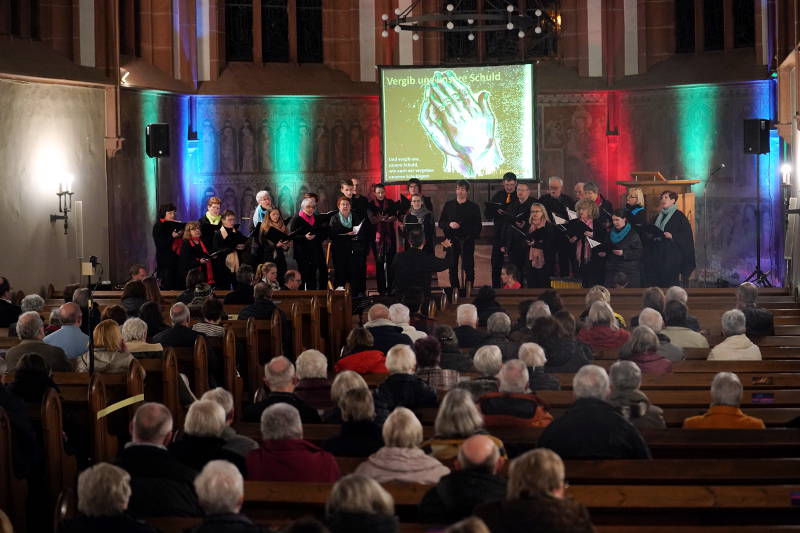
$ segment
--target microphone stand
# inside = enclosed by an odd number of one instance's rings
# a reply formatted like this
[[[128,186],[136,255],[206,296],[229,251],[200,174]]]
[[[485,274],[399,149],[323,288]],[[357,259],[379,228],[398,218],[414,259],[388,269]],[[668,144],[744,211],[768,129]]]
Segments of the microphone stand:
[[[101,282],[104,271],[101,263],[95,263],[101,265],[101,270],[96,284],[92,288],[91,283],[91,275],[87,275],[88,279],[87,288],[89,288],[88,309],[87,323],[89,334],[89,343],[88,347],[89,357],[89,372],[90,376],[94,374],[95,361],[95,357],[93,337],[93,329],[92,318],[94,307],[93,293],[96,291]]]

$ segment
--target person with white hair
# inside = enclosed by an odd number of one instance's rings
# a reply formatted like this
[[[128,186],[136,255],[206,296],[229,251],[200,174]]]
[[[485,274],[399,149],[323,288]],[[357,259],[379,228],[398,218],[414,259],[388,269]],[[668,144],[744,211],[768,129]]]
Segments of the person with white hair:
[[[652,404],[647,396],[640,390],[642,371],[634,362],[621,360],[614,363],[609,370],[611,393],[608,400],[611,405],[615,406],[622,416],[639,429],[650,428],[666,428],[666,423],[663,417],[663,410]]]
[[[416,355],[410,346],[402,344],[393,347],[388,351],[386,359],[386,366],[390,374],[384,382],[376,390],[376,399],[390,411],[399,406],[415,409],[437,406],[438,400],[436,392],[420,378],[415,373],[417,364]]]
[[[341,475],[335,457],[303,438],[303,426],[298,409],[286,403],[278,403],[265,408],[260,418],[260,425],[262,440],[260,447],[249,454],[247,458],[247,479],[257,481],[280,481],[329,483],[337,481]]]
[[[268,395],[262,400],[245,407],[243,413],[243,420],[250,422],[255,422],[261,419],[262,413],[266,407],[279,403],[284,403],[294,406],[299,412],[304,423],[321,423],[321,419],[317,410],[301,399],[295,392],[298,381],[294,364],[287,358],[283,356],[277,356],[264,365],[264,382],[269,391]]]
[[[529,382],[528,386],[531,391],[550,390],[560,390],[561,386],[558,378],[545,372],[545,366],[547,362],[547,358],[543,348],[539,344],[531,342],[526,342],[521,345],[518,352],[518,358],[527,366],[529,377]]]
[[[157,530],[144,523],[137,520],[127,513],[128,506],[131,495],[130,475],[123,469],[108,463],[98,463],[80,473],[77,484],[79,516],[59,524],[58,533],[98,533],[112,531],[116,533],[156,533]]]
[[[550,220],[554,220],[555,215],[566,221],[570,220],[568,210],[572,210],[575,204],[575,200],[568,195],[564,193],[564,186],[563,179],[558,176],[552,176],[548,178],[548,192],[540,197],[538,201],[545,207]],[[567,278],[570,274],[570,266],[574,253],[570,253],[571,249],[569,242],[565,234],[559,231],[556,240],[556,250],[558,258],[557,263],[559,266],[558,276]]]
[[[502,353],[499,347],[492,345],[490,346],[482,346],[477,349],[473,357],[473,364],[479,376],[458,383],[457,387],[467,389],[476,401],[482,395],[486,393],[495,392],[499,391],[499,382],[496,377],[502,366]]]
[[[538,300],[532,302],[528,301],[520,304],[520,323],[509,335],[509,339],[514,342],[521,343],[529,341],[533,333],[533,326],[538,318],[551,316],[550,306],[545,302]],[[523,315],[523,305],[525,309]]]
[[[44,312],[45,300],[39,294],[30,294],[23,297],[20,303],[21,314],[26,312],[33,311],[40,313]],[[8,325],[8,336],[13,337],[17,336],[16,327],[16,321]],[[99,320],[95,322],[95,324],[99,322]]]
[[[619,350],[619,358],[623,360],[628,360],[633,362],[641,369],[642,373],[653,375],[658,375],[672,372],[672,362],[662,356],[658,352],[659,340],[654,331],[645,325],[640,325],[634,329],[629,339]]]
[[[423,441],[422,425],[412,411],[404,407],[397,407],[389,416],[384,424],[382,432],[385,445],[357,467],[355,473],[367,476],[380,483],[393,482],[406,482],[426,484],[436,484],[442,476],[449,473],[450,469],[434,458],[426,454],[420,447]]]
[[[341,415],[341,429],[340,434],[325,441],[321,447],[336,456],[351,457],[366,457],[380,449],[383,445],[381,421],[376,420],[376,409],[371,391],[366,387],[347,390],[340,398],[338,402],[338,408]]]
[[[664,321],[660,312],[655,309],[649,307],[645,307],[636,318],[636,323],[634,327],[640,325],[644,325],[649,327],[655,332],[659,342],[657,353],[669,360],[673,362],[684,359],[684,353],[682,348],[673,344],[668,336],[662,333],[664,326]]]
[[[171,306],[169,314],[172,327],[162,331],[152,337],[151,342],[160,344],[165,347],[193,347],[196,339],[201,334],[193,330],[189,327],[190,319],[190,311],[188,306],[180,301]]]
[[[460,304],[456,310],[456,322],[457,326],[454,331],[458,341],[459,348],[475,348],[480,346],[486,335],[476,329],[478,325],[478,314],[476,306],[472,304]]]
[[[583,326],[578,335],[578,339],[592,348],[593,351],[608,350],[613,350],[617,349],[627,342],[629,337],[628,331],[619,327],[613,311],[610,305],[604,301],[595,301],[591,306]]]
[[[122,337],[126,347],[131,354],[136,358],[162,358],[164,354],[164,350],[162,345],[157,343],[147,343],[147,337],[148,327],[146,322],[137,317],[127,318],[121,328]]]
[[[404,334],[410,338],[412,342],[424,337],[427,335],[424,331],[420,331],[410,324],[411,317],[409,308],[405,305],[400,303],[395,303],[389,307],[389,319],[397,325],[401,327]]]
[[[369,308],[367,315],[368,321],[363,325],[373,335],[373,345],[375,349],[387,354],[390,349],[396,345],[400,344],[411,345],[412,341],[410,337],[403,332],[403,328],[393,322],[390,318],[389,308],[382,304],[375,304]]]
[[[234,398],[230,392],[220,386],[205,392],[200,399],[214,401],[222,406],[225,412],[225,420],[226,424],[221,436],[225,441],[224,449],[237,454],[246,459],[249,452],[259,447],[258,444],[252,439],[246,436],[238,434],[232,426],[235,416]]]
[[[714,376],[711,386],[711,404],[708,411],[704,414],[685,419],[682,427],[690,429],[764,429],[765,425],[762,419],[745,415],[740,408],[743,392],[743,387],[737,375],[730,372],[720,372]]]
[[[345,476],[336,483],[331,491],[326,507],[326,522],[332,533],[395,533],[399,531],[399,525],[395,514],[393,497],[377,482],[371,478],[360,474],[351,474]]]
[[[194,486],[205,515],[202,524],[193,529],[191,533],[264,533],[263,529],[255,524],[240,511],[244,501],[244,478],[234,465],[226,461],[220,460],[214,460],[206,464],[194,482]]]
[[[183,431],[179,440],[172,442],[169,447],[170,453],[185,465],[199,472],[210,460],[219,459],[229,461],[237,466],[242,473],[246,473],[244,457],[225,448],[226,442],[222,435],[226,427],[226,414],[224,408],[214,400],[198,400],[191,404],[185,417]]]
[[[681,303],[687,308],[686,327],[697,332],[701,331],[701,327],[697,318],[690,314],[688,308],[688,293],[684,288],[676,285],[669,287],[665,293],[665,305],[672,301],[676,301]]]
[[[534,393],[528,389],[529,375],[526,363],[518,359],[513,359],[504,363],[498,375],[499,383],[499,391],[482,395],[478,401],[479,408],[488,427],[547,427],[552,421],[554,417],[547,411],[546,404]]]
[[[319,350],[309,349],[300,353],[296,360],[296,374],[298,381],[293,393],[307,404],[319,411],[326,410],[333,406],[330,396],[331,382],[328,378],[328,360]]]
[[[255,199],[256,198],[257,205],[253,214],[252,221],[253,227],[261,223],[269,212],[273,209],[272,200],[269,191],[265,190],[261,190],[256,193]]]
[[[306,288],[310,290],[323,290],[327,288],[327,268],[323,248],[326,220],[321,216],[315,213],[316,201],[309,197],[302,200],[299,213],[293,217],[289,225],[289,233],[295,235],[293,242],[294,256]]]
[[[745,360],[762,360],[760,348],[751,341],[746,334],[746,318],[744,313],[738,309],[732,309],[723,313],[721,320],[721,327],[723,335],[726,338],[720,343],[711,348],[708,356],[708,360],[730,361]]]
[[[596,365],[585,365],[573,377],[573,391],[576,401],[567,412],[557,418],[541,433],[537,445],[552,450],[564,459],[651,459],[650,450],[638,430],[632,425],[607,401],[610,394],[610,386],[609,377],[605,369]]]
[[[13,370],[24,354],[29,353],[35,353],[41,356],[51,370],[61,372],[73,372],[73,363],[67,359],[64,350],[60,347],[43,342],[44,334],[44,324],[38,312],[34,311],[25,311],[17,318],[16,327],[20,342],[9,349],[5,355],[5,360],[8,370]]]
[[[746,320],[746,334],[751,337],[771,336],[775,335],[773,314],[765,308],[758,306],[757,302],[758,298],[758,287],[750,282],[745,282],[738,286],[736,290],[736,308],[740,310],[745,314]]]
[[[509,336],[511,329],[511,321],[509,316],[503,312],[495,312],[490,315],[487,320],[487,337],[482,341],[481,345],[493,345],[499,347],[502,353],[503,361],[507,361],[516,358],[519,344],[511,340]]]

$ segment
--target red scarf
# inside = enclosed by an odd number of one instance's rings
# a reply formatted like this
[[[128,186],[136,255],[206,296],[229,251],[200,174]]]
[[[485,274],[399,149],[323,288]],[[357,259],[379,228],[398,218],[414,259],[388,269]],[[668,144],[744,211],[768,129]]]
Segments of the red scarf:
[[[602,204],[602,198],[600,194],[599,193],[595,199],[595,201],[596,205],[601,206]]]
[[[308,223],[313,226],[315,223],[315,218],[313,214],[309,216],[303,211],[299,211],[299,216]]]
[[[181,246],[182,246],[183,237],[181,234],[181,236],[174,238],[171,247],[172,251],[177,255],[179,255]],[[163,223],[168,220],[164,218],[163,218],[159,220],[161,221],[159,222]]]
[[[584,234],[576,243],[576,256],[579,264],[583,265],[587,263],[591,260],[591,247],[586,239],[586,237]],[[593,230],[593,218],[586,221],[579,219],[583,222]]]
[[[213,267],[210,258],[205,264],[207,278],[206,282],[211,285],[215,284],[213,273]],[[200,245],[202,251],[205,255],[209,255],[207,250],[202,240],[198,239],[199,240],[190,239],[189,242],[190,246],[195,246]]]

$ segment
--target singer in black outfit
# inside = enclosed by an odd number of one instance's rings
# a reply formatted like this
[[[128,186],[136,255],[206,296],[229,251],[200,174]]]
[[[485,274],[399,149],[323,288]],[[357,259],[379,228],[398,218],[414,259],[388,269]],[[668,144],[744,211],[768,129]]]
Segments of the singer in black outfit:
[[[223,290],[230,290],[235,283],[235,275],[240,265],[244,263],[244,252],[247,246],[248,238],[238,231],[238,226],[235,222],[235,213],[227,209],[222,215],[220,228],[215,232],[213,242],[213,251],[217,252],[214,263],[215,273],[215,279],[217,283],[217,288]]]
[[[602,245],[606,238],[607,232],[599,217],[599,211],[596,201],[590,198],[586,197],[576,203],[577,218],[568,223],[567,228],[570,238],[570,242],[574,244],[578,267],[578,272],[582,279],[582,286],[586,288],[603,284],[605,280],[605,256],[599,254],[604,251]],[[593,248],[589,239],[601,244]]]
[[[160,206],[158,214],[158,219],[153,228],[152,234],[156,250],[156,259],[157,265],[156,276],[160,283],[161,290],[171,290],[179,287],[183,283],[179,278],[179,257],[178,253],[182,244],[183,224],[175,220],[176,214],[176,206],[171,203]]]
[[[343,196],[338,199],[337,205],[339,212],[331,217],[330,226],[330,238],[332,242],[332,248],[334,267],[334,287],[344,287],[349,281],[354,297],[362,296],[365,292],[366,278],[366,254],[368,245],[364,236],[361,232],[366,230],[365,217],[352,211],[350,201],[347,197]]]
[[[557,239],[564,232],[556,227],[549,219],[545,206],[540,203],[532,203],[530,210],[530,215],[528,221],[525,225],[524,230],[527,235],[526,244],[528,248],[525,267],[524,271],[528,288],[551,288],[551,283],[550,279],[553,274],[556,258]]]
[[[518,182],[516,191],[517,201],[509,210],[506,218],[507,222],[503,239],[503,252],[509,255],[511,263],[516,267],[519,274],[519,281],[523,283],[530,250],[525,232],[525,228],[528,222],[530,215],[531,206],[534,202],[534,198],[530,194],[530,188],[527,182]]]
[[[566,221],[570,221],[567,209],[572,210],[576,202],[571,197],[563,193],[563,181],[560,177],[552,176],[548,180],[549,193],[542,195],[538,201],[544,205],[547,210],[550,220],[555,224],[554,214]],[[571,265],[574,261],[573,247],[569,242],[568,236],[565,232],[559,231],[556,236],[556,249],[558,264],[558,274],[562,277],[568,277],[571,270]]]
[[[271,227],[288,236],[289,230],[278,208],[272,208],[267,213],[263,220],[257,226],[257,231],[253,236],[251,249],[256,265],[271,262],[276,264],[278,272],[278,283],[283,284],[285,274],[287,270],[287,264],[285,255],[291,246],[291,241],[287,239],[274,241],[269,238]]]
[[[433,218],[433,214],[428,208],[424,206],[422,196],[418,194],[414,194],[411,199],[411,206],[408,212],[403,219],[404,227],[403,229],[406,236],[406,248],[411,247],[410,242],[410,234],[415,231],[421,231],[425,239],[423,251],[431,255],[434,253],[435,237],[435,228]]]
[[[207,248],[201,238],[202,234],[200,224],[196,222],[189,222],[185,227],[183,239],[180,251],[180,261],[181,271],[184,276],[191,270],[197,269],[200,274],[200,279],[205,282],[211,285],[215,285],[212,262],[210,255],[211,251]]]
[[[597,184],[590,182],[584,183],[584,194],[583,199],[590,199],[598,206],[598,212],[597,221],[603,227],[606,232],[610,230],[611,224],[611,219],[613,208],[612,204],[600,193]]]
[[[415,178],[413,178],[407,181],[407,195],[401,195],[399,201],[398,213],[401,218],[408,212],[411,207],[411,199],[413,195],[420,195],[423,201],[423,205],[430,211],[433,211],[432,199],[428,196],[422,195],[422,185],[421,181]]]
[[[292,220],[289,227],[290,233],[297,232],[293,238],[294,256],[307,290],[327,289],[327,268],[322,245],[327,232],[321,217],[315,214],[316,203],[313,198],[308,197],[303,199],[300,212]]]
[[[606,287],[613,287],[616,273],[623,273],[627,279],[627,288],[640,288],[640,262],[642,255],[642,244],[638,232],[628,220],[628,210],[618,209],[613,212],[612,221],[612,228],[605,243],[606,253]]]
[[[374,197],[370,202],[368,207],[375,238],[369,242],[376,261],[376,273],[377,287],[380,294],[386,294],[392,284],[390,267],[396,252],[397,242],[395,228],[396,216],[398,207],[397,203],[386,198],[385,186],[379,183],[374,185]]]
[[[647,225],[647,216],[643,192],[641,188],[630,188],[627,193],[625,210],[626,212],[626,219],[638,233],[643,226]]]
[[[474,284],[475,269],[474,264],[475,241],[479,236],[482,228],[480,206],[468,199],[469,183],[465,180],[459,180],[456,185],[456,198],[445,203],[438,223],[445,236],[451,243],[451,249],[452,263],[449,270],[450,286],[459,289],[458,259],[460,255],[466,283]]]
[[[648,255],[649,265],[647,265],[650,274],[654,276],[651,282],[661,287],[667,287],[680,284],[688,284],[689,277],[695,268],[695,254],[692,228],[685,214],[678,210],[677,202],[678,194],[672,191],[666,191],[661,194],[660,212],[653,224],[664,234],[659,234],[654,240],[652,253]]]
[[[496,192],[492,197],[486,208],[485,215],[486,218],[493,221],[495,228],[491,259],[492,277],[492,287],[497,288],[501,287],[500,273],[502,266],[505,262],[505,254],[502,250],[504,246],[503,239],[507,222],[505,215],[506,213],[516,201],[516,194],[517,178],[514,173],[508,172],[503,177],[503,190]]]

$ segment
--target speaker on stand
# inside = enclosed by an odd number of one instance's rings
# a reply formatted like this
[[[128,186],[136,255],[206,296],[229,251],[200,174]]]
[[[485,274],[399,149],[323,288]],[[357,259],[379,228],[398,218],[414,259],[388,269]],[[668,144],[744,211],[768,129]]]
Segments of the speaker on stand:
[[[160,196],[159,192],[160,188],[159,181],[159,159],[163,157],[169,157],[170,153],[170,139],[169,124],[163,123],[153,123],[146,126],[145,139],[146,155],[154,160],[155,178],[156,202],[157,209],[160,204]]]
[[[769,139],[771,124],[769,119],[745,119],[743,124],[744,138],[744,153],[756,156],[756,248],[756,264],[754,270],[744,281],[753,283],[763,287],[772,287],[768,277],[768,273],[764,273],[761,269],[760,257],[761,253],[761,215],[760,204],[761,200],[760,189],[760,161],[761,155],[770,153]]]

